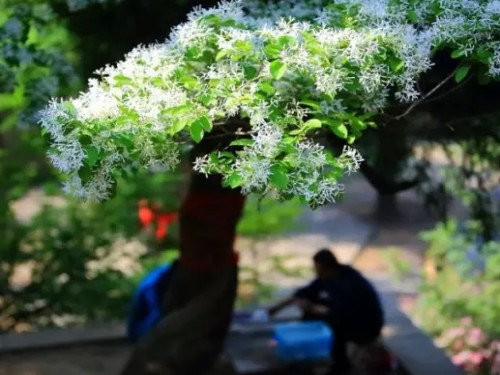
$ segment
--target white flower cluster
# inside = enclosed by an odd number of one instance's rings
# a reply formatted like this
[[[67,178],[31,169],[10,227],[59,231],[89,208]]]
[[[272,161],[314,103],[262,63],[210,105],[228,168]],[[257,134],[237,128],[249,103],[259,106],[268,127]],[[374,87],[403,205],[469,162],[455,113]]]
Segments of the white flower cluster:
[[[86,199],[106,199],[117,174],[139,166],[172,169],[179,163],[178,145],[189,137],[198,142],[215,126],[234,116],[248,120],[250,136],[239,150],[229,149],[196,160],[194,169],[201,173],[222,173],[230,186],[242,186],[244,192],[270,193],[279,197],[299,196],[314,206],[333,201],[343,188],[338,182],[343,173],[353,173],[359,168],[362,158],[356,150],[347,147],[339,157],[333,157],[312,140],[318,133],[331,130],[338,136],[352,143],[365,127],[360,111],[372,112],[384,109],[389,100],[412,101],[419,96],[416,83],[419,77],[431,67],[432,51],[447,47],[458,51],[459,57],[477,54],[494,77],[500,75],[500,42],[495,39],[495,32],[500,26],[500,1],[468,0],[314,0],[263,2],[249,1],[224,1],[212,9],[197,8],[189,16],[187,22],[175,27],[167,41],[146,47],[140,46],[128,54],[123,61],[99,71],[100,79],[89,81],[89,89],[77,98],[64,102],[54,101],[41,113],[40,124],[54,141],[50,157],[55,166],[68,175],[66,190]],[[227,159],[228,151],[234,158]]]

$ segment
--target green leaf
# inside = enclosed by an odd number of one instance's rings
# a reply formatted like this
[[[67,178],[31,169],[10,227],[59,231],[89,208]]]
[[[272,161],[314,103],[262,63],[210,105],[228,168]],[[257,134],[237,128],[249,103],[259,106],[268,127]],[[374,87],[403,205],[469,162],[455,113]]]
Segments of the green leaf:
[[[96,165],[99,160],[99,154],[100,156],[99,150],[95,147],[92,146],[85,149],[86,153],[86,160],[85,158],[86,164],[90,167]]]
[[[388,61],[389,65],[393,71],[397,72],[401,71],[404,67],[404,61],[400,59],[394,57],[390,57]]]
[[[91,168],[87,166],[82,166],[78,171],[78,175],[81,180],[82,184],[85,184],[91,180],[92,175]]]
[[[228,50],[220,50],[216,55],[215,60],[218,61],[219,61],[228,55],[230,51]]]
[[[249,146],[253,144],[254,142],[254,140],[249,138],[242,138],[231,142],[230,145],[231,146]]]
[[[241,52],[248,53],[252,51],[253,47],[253,46],[251,43],[241,40],[234,42],[234,47],[239,51]]]
[[[222,158],[225,158],[230,160],[234,160],[235,159],[235,155],[231,152],[227,151],[223,151],[218,155]]]
[[[204,131],[210,132],[212,130],[213,126],[212,122],[211,121],[208,117],[204,116],[202,116],[200,117],[194,121],[192,125],[195,123],[198,123]]]
[[[483,46],[482,46],[478,48],[476,52],[476,55],[479,60],[484,63],[488,63],[492,55],[492,53]]]
[[[321,105],[317,102],[312,100],[306,99],[301,101],[300,100],[300,104],[302,104],[317,110],[319,110],[321,109]]]
[[[355,92],[363,89],[363,87],[359,82],[355,81],[354,82],[350,82],[346,83],[345,88],[347,90],[353,92]]]
[[[65,101],[62,104],[62,108],[63,106],[64,110],[69,112],[73,114],[76,112],[76,108],[75,108],[74,104],[69,101]],[[19,91],[19,89],[17,87],[15,93],[16,95]],[[21,91],[24,96],[24,90],[21,90]]]
[[[79,137],[79,141],[82,146],[84,146],[92,144],[92,138],[88,135],[84,134]]]
[[[201,54],[202,50],[197,46],[190,46],[192,47],[188,47],[185,54],[185,57],[189,59],[194,59],[198,58]]]
[[[244,182],[242,176],[235,172],[234,172],[227,178],[226,183],[227,183],[229,187],[234,188],[241,186],[243,183]]]
[[[333,119],[325,119],[324,122],[327,123],[330,128],[334,134],[343,139],[347,139],[348,135],[348,130],[346,126],[344,125],[342,121]]]
[[[115,134],[114,137],[117,141],[128,149],[132,149],[134,145],[132,141],[128,135],[121,133],[117,133],[119,134]]]
[[[269,44],[264,47],[264,51],[267,57],[271,59],[278,57],[281,51],[281,46],[280,46],[276,44]]]
[[[278,41],[281,46],[287,46],[296,42],[296,40],[294,37],[285,35],[278,38]]]
[[[277,80],[281,79],[284,75],[286,73],[287,67],[281,60],[276,60],[271,63],[270,68],[270,72],[273,77]]]
[[[217,15],[213,14],[210,14],[203,17],[202,18],[207,24],[216,25],[220,23],[220,19]]]
[[[204,133],[203,127],[201,123],[197,120],[193,122],[190,127],[190,134],[192,139],[197,143],[198,143],[202,140]]]
[[[456,49],[451,53],[451,57],[454,59],[460,58],[461,57],[465,55],[466,51],[462,49]]]
[[[273,185],[280,189],[285,189],[288,184],[288,176],[285,169],[280,165],[275,165],[271,167],[271,171],[270,180]]]
[[[118,118],[118,122],[122,124],[126,124],[132,122],[136,122],[138,121],[140,117],[137,111],[128,107],[124,105],[118,105],[118,107],[122,115]]]
[[[149,82],[153,85],[157,87],[163,87],[164,82],[162,78],[160,77],[152,77]]]
[[[459,67],[455,73],[455,82],[458,83],[462,82],[465,79],[469,72],[471,67],[470,65],[463,65]]]
[[[260,89],[267,94],[270,95],[274,94],[276,90],[272,83],[268,81],[263,81],[260,85]]]
[[[252,79],[256,77],[258,72],[258,70],[253,66],[248,65],[244,67],[244,74],[246,79]]]
[[[200,85],[198,81],[195,77],[191,76],[182,76],[179,80],[188,90],[192,90],[196,89],[200,87]]]
[[[316,119],[312,119],[307,121],[306,121],[303,126],[304,129],[307,130],[321,128],[322,124],[320,120]]]
[[[206,94],[200,96],[199,99],[200,101],[204,106],[209,107],[214,98],[213,97],[211,92],[207,92]]]
[[[216,164],[220,162],[219,157],[217,154],[218,153],[213,152],[209,154],[209,158],[211,163]]]
[[[122,74],[119,74],[113,77],[117,85],[120,86],[127,84],[130,84],[133,80],[130,78]]]
[[[185,104],[178,106],[169,108],[163,111],[164,114],[169,115],[175,116],[178,115],[189,113],[190,109],[191,111],[191,106],[187,104]]]
[[[177,118],[173,121],[172,126],[172,130],[173,134],[179,133],[181,131],[185,128],[188,122],[189,121],[185,118]]]
[[[415,10],[409,10],[407,14],[408,19],[413,22],[418,22],[418,16]]]
[[[334,133],[334,134],[343,139],[347,139],[348,135],[348,131],[347,127],[343,124],[340,124],[339,126],[331,128]]]

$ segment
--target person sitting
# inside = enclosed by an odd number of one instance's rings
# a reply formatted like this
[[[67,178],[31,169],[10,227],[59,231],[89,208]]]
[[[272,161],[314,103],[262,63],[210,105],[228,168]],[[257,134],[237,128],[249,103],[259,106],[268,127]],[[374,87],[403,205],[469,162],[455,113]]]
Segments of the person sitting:
[[[336,374],[348,370],[351,366],[347,353],[347,343],[351,342],[361,346],[372,343],[379,338],[384,322],[383,310],[377,293],[369,281],[351,266],[340,264],[332,252],[327,249],[321,249],[313,257],[314,268],[317,277],[308,285],[300,289],[290,298],[270,308],[268,312],[271,316],[287,306],[294,303],[302,310],[306,320],[321,320],[328,324],[334,332],[334,344],[332,350],[332,357],[333,363],[329,373]]]

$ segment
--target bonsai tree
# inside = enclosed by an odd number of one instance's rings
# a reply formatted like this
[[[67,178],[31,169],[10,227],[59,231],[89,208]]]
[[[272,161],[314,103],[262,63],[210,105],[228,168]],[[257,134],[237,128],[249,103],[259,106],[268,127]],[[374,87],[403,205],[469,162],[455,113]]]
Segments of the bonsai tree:
[[[172,286],[165,299],[165,317],[155,330],[138,345],[123,374],[201,374],[211,367],[220,351],[228,328],[236,289],[236,260],[233,250],[234,235],[246,193],[266,194],[282,200],[298,197],[313,208],[334,201],[343,190],[340,177],[358,170],[363,158],[353,146],[365,129],[375,126],[375,122],[402,122],[440,90],[461,84],[470,74],[485,82],[500,76],[500,44],[497,33],[500,21],[500,1],[403,0],[367,0],[268,2],[250,1],[223,2],[211,9],[195,9],[184,23],[176,27],[165,42],[137,47],[116,65],[103,68],[79,97],[62,101],[54,99],[41,113],[40,125],[53,141],[48,157],[65,176],[64,191],[86,200],[104,200],[113,196],[117,178],[143,168],[175,169],[184,154],[189,153],[193,171],[192,180],[180,212],[180,264],[173,277]],[[329,138],[335,147],[326,150],[322,138]]]

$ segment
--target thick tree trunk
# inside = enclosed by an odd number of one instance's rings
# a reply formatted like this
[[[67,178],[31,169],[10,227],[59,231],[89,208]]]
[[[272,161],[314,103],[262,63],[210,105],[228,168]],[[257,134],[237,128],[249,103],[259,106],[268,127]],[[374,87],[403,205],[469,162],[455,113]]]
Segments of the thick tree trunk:
[[[377,193],[377,203],[375,213],[377,219],[382,222],[390,222],[399,220],[401,216],[401,212],[398,207],[396,194],[385,194]]]
[[[139,343],[121,375],[202,375],[211,369],[221,352],[229,329],[237,287],[237,256],[233,249],[237,226],[244,204],[244,198],[238,190],[222,188],[220,176],[208,176],[193,173],[189,189],[179,212],[180,230],[180,258],[164,301],[165,316],[156,328]],[[227,147],[231,139],[214,137],[205,140],[192,151],[192,157]]]
[[[389,138],[385,139],[385,135],[374,131],[366,132],[365,136],[365,142],[364,147],[367,154],[372,153],[371,162],[365,161],[360,164],[360,172],[368,182],[377,192],[377,203],[374,214],[378,220],[385,221],[389,221],[398,220],[401,213],[398,209],[397,204],[397,193],[414,188],[420,183],[418,178],[406,180],[398,180],[397,177],[401,168],[402,161],[406,160],[411,153],[411,149],[403,142],[398,142],[398,140]],[[346,142],[330,133],[328,139],[331,146],[339,152]],[[360,148],[363,150],[363,143]]]

